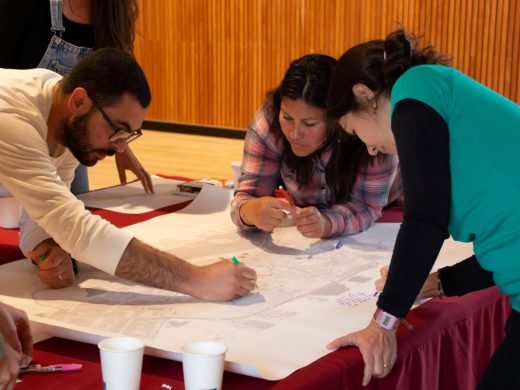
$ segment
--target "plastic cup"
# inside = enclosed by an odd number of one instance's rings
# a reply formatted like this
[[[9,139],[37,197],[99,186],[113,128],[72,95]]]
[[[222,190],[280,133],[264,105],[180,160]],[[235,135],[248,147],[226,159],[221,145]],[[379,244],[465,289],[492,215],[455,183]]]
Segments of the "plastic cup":
[[[189,342],[182,346],[182,356],[185,390],[198,390],[202,389],[215,390],[220,390],[222,387],[222,381],[224,368],[225,354],[228,348],[221,343],[208,341]]]
[[[241,168],[242,162],[241,160],[231,161],[231,167],[232,171],[234,188],[238,188],[238,182],[241,175]]]
[[[139,390],[140,384],[143,355],[145,343],[142,339],[131,337],[117,337],[105,339],[98,343],[101,358],[102,374],[104,385],[104,390],[118,390],[122,389],[129,390]]]
[[[0,227],[3,228],[8,229],[19,228],[19,220],[21,209],[21,207],[17,201],[14,197],[0,197]]]

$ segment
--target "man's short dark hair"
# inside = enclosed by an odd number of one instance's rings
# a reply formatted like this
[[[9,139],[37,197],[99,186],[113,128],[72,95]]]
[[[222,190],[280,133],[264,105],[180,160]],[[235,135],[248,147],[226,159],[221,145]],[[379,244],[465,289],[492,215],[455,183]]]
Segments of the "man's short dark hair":
[[[147,108],[151,100],[151,95],[148,83],[145,75],[142,69],[133,56],[129,53],[120,49],[110,48],[101,48],[90,53],[74,66],[70,73],[62,79],[62,88],[65,93],[70,93],[76,88],[80,87],[85,88],[91,98],[97,103],[102,106],[107,106],[114,105],[122,98],[123,94],[127,93],[135,97],[139,102],[143,108]]]

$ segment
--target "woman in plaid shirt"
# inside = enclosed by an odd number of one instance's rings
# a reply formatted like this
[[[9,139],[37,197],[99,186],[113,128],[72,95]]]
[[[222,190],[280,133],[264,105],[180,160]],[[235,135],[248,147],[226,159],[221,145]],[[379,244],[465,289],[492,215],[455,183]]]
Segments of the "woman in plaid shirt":
[[[398,198],[402,191],[397,158],[389,155],[369,156],[362,142],[355,136],[349,135],[336,125],[328,125],[326,117],[326,104],[331,74],[337,62],[333,57],[317,54],[308,54],[292,62],[280,86],[268,94],[266,100],[257,112],[246,133],[240,179],[237,184],[231,210],[231,217],[235,224],[246,231],[262,230],[269,232],[290,218],[303,236],[319,238],[345,234],[355,234],[365,230],[380,216],[383,207]],[[282,184],[290,194],[289,199],[274,197],[275,190]]]

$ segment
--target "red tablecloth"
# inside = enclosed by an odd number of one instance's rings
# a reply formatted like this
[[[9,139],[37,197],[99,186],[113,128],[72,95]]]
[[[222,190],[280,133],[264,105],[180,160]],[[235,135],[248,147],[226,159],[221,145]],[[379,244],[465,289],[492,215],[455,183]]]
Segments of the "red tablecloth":
[[[398,358],[392,373],[384,379],[375,379],[365,388],[361,385],[364,364],[357,348],[345,348],[331,353],[292,374],[283,380],[273,382],[225,372],[223,386],[226,390],[235,389],[326,389],[400,389],[429,390],[434,389],[473,390],[491,355],[504,336],[503,327],[511,308],[508,300],[495,287],[461,297],[434,299],[408,313],[407,320],[414,325],[413,331],[402,327],[398,331]],[[83,363],[83,370],[79,372],[26,375],[16,389],[102,389],[99,353],[96,346],[58,338],[52,338],[35,344],[34,360],[43,364],[64,363]],[[182,381],[182,366],[179,362],[148,356],[144,357],[141,389],[161,389],[161,384],[168,384],[175,390],[184,388]],[[130,215],[104,210],[91,210],[120,227],[143,221],[162,214],[173,212],[185,206],[189,201],[182,204],[167,207],[147,213]],[[17,248],[17,230],[0,229],[0,264],[23,257]],[[402,217],[402,209],[393,208],[385,211],[380,222],[399,222]]]

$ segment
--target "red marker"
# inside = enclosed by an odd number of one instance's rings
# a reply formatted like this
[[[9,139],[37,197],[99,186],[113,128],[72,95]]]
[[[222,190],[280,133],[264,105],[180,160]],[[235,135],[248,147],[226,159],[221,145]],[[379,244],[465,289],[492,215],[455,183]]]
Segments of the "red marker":
[[[277,189],[275,189],[275,197],[277,198],[281,198],[285,199],[292,205],[294,205],[294,201],[291,195],[288,191],[281,188]]]

